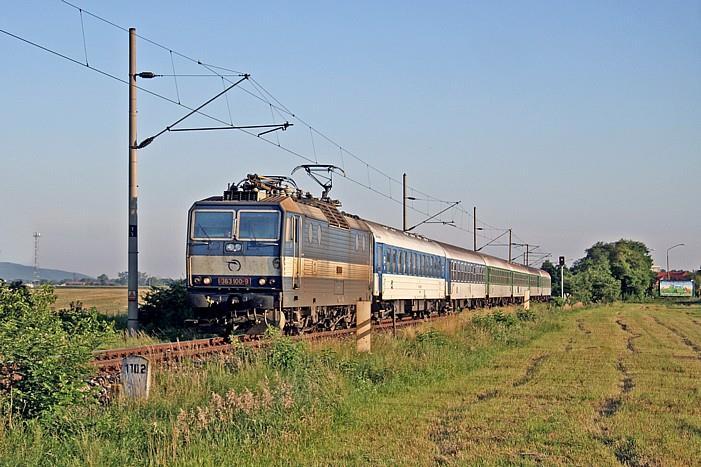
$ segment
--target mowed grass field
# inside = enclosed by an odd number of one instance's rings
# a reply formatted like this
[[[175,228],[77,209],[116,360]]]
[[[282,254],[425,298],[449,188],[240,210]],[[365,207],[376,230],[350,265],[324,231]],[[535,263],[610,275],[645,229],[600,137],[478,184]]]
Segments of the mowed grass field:
[[[57,298],[54,307],[58,309],[63,308],[68,308],[71,302],[81,301],[84,307],[95,307],[102,314],[109,316],[125,315],[127,311],[127,289],[124,287],[55,287],[54,292]],[[141,300],[149,289],[146,287],[139,287]]]
[[[370,405],[338,432],[329,433],[313,448],[321,463],[419,464],[500,465],[570,464],[585,465],[699,465],[701,461],[701,306],[621,305],[563,312],[557,329],[532,340],[526,345],[502,352],[473,371],[452,375],[438,384],[415,389]],[[337,439],[354,440],[348,443],[339,443]]]

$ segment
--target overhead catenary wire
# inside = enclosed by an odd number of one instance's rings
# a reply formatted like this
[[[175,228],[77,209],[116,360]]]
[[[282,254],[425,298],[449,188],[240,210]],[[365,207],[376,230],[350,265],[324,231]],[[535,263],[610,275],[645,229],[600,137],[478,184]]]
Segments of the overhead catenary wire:
[[[0,28],[0,32],[15,39],[58,57],[124,84],[129,85],[128,81],[91,65],[87,65],[73,58],[30,40]],[[150,95],[179,106],[205,117],[222,124],[230,126],[230,123],[213,116],[207,113],[176,101],[168,97],[137,85],[138,89]],[[244,128],[235,128],[238,130],[255,137],[279,148],[288,153],[311,163],[315,163],[315,161],[300,153],[289,148],[279,145]],[[402,204],[401,200],[391,197],[385,193],[351,177],[347,176],[346,179],[357,185],[367,189],[398,204]],[[408,207],[414,211],[423,214],[427,214],[422,211],[410,206]],[[471,232],[455,225],[454,227],[466,232]],[[478,234],[480,237],[487,238],[484,235]],[[343,147],[339,149],[343,152]]]
[[[46,52],[61,58],[122,83],[128,85],[128,81],[96,67],[87,65],[73,58],[5,30],[0,28],[0,32]],[[138,89],[158,98],[179,106],[210,119],[218,122],[224,125],[229,125],[229,123],[200,110],[191,107],[165,96],[137,85]],[[276,146],[288,153],[311,163],[316,163],[313,159],[307,157],[300,153],[288,148],[278,145],[271,141],[245,129],[237,128],[236,129],[252,136],[255,136],[269,144]],[[345,177],[350,181],[371,191],[388,198],[400,204],[400,200],[389,198],[386,194],[350,177]],[[421,211],[415,210],[421,213]]]
[[[301,152],[281,145],[277,133],[274,141],[242,128],[241,131],[251,136],[255,136],[293,156],[309,162],[318,162],[314,134],[331,144],[338,147],[341,164],[345,168],[344,152],[353,159],[366,166],[367,184],[354,179],[351,175],[341,176],[358,185],[397,203],[402,204],[392,194],[392,183],[401,184],[398,179],[371,164],[349,150],[293,112],[256,80],[252,76],[249,81],[259,95],[242,86],[237,89],[263,102],[267,103],[272,112],[278,113],[281,117],[286,114],[308,128],[312,139],[312,148],[314,158],[305,155]],[[182,103],[177,77],[218,77],[224,81],[230,81],[229,77],[237,76],[242,73],[231,68],[212,64],[175,50],[148,37],[137,34],[138,38],[168,52],[170,56],[173,74],[159,75],[173,77],[176,90],[176,100],[139,86],[137,88],[153,96],[183,107],[191,111],[195,109]],[[77,10],[80,14],[85,58],[85,64],[70,57],[3,30],[1,32],[58,56],[88,68],[103,75],[128,85],[127,81],[101,69],[89,65],[87,53],[87,44],[83,19],[84,14],[127,33],[127,28],[66,0],[59,0],[64,4]],[[180,74],[176,73],[173,55],[203,67],[211,74]],[[388,180],[388,193],[374,187],[371,172],[375,172]],[[229,123],[202,111],[195,111],[200,115],[226,125],[233,126],[233,121],[228,103]],[[413,191],[421,195],[432,202],[450,203],[413,187]],[[480,219],[480,230],[506,230],[494,226]],[[454,206],[463,218],[470,218],[473,214],[459,206]],[[428,206],[426,212],[411,205],[411,210],[428,216]],[[472,232],[471,229],[452,225],[466,232]],[[481,233],[476,234],[482,238],[489,238]]]
[[[0,28],[0,33],[4,34],[48,53],[68,61],[126,85],[130,85],[128,81],[113,74],[91,65],[87,65],[76,59],[20,36]],[[176,105],[222,124],[230,126],[229,123],[207,113],[179,102],[173,99],[138,85],[137,89],[158,98]],[[251,132],[244,128],[237,128],[238,130],[274,145],[274,143]],[[306,157],[287,148],[282,147],[280,148],[294,155],[310,162],[314,162],[313,160]]]
[[[257,96],[244,87],[237,88],[257,99],[267,102],[270,106],[281,112],[287,113],[291,117],[297,120],[312,131],[331,144],[338,147],[341,153],[342,165],[343,161],[342,153],[345,152],[362,164],[366,165],[369,180],[370,180],[369,171],[371,169],[385,177],[392,182],[399,184],[401,182],[397,179],[369,163],[350,151],[322,132],[311,125],[289,109],[278,99],[264,87],[254,79],[250,78],[253,86],[261,89],[275,104],[260,96]],[[231,68],[210,64],[175,50],[145,36],[137,34],[137,37],[153,45],[199,65],[211,72],[214,76],[218,76],[229,81],[227,75],[219,72],[218,70],[239,75],[238,74],[242,73]],[[96,14],[66,0],[59,0],[63,3],[79,11],[83,11],[90,16],[109,25],[125,32],[129,32],[127,28]],[[418,193],[439,202],[449,203],[417,189],[413,189]],[[298,151],[292,151],[296,155],[299,157]],[[278,142],[277,147],[284,148]],[[312,158],[304,157],[305,161]],[[471,214],[466,211],[465,212],[468,216]],[[371,190],[377,193],[378,190]],[[459,206],[457,209],[462,210]]]

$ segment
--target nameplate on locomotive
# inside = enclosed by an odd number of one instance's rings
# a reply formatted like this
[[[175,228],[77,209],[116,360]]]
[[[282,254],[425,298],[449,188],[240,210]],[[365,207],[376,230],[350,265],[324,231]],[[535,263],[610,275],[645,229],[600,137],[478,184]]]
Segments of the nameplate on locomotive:
[[[235,286],[248,286],[252,283],[250,277],[221,277],[217,279],[218,285]]]

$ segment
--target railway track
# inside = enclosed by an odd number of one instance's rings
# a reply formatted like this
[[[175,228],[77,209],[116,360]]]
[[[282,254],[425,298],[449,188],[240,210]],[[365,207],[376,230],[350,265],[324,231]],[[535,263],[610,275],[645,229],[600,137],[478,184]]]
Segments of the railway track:
[[[165,363],[199,358],[204,359],[217,355],[229,353],[241,345],[248,347],[262,347],[268,344],[265,339],[247,336],[240,336],[238,342],[233,344],[221,337],[209,338],[125,348],[96,351],[92,362],[102,373],[111,374],[119,373],[123,358],[136,355],[147,357],[154,364],[159,365]],[[316,341],[349,337],[355,334],[355,327],[337,330],[317,332],[292,336],[292,340]],[[445,316],[435,316],[421,319],[404,318],[396,321],[396,328],[419,325],[445,318]],[[388,319],[373,324],[372,330],[376,332],[384,332],[391,331],[394,327],[392,319]]]

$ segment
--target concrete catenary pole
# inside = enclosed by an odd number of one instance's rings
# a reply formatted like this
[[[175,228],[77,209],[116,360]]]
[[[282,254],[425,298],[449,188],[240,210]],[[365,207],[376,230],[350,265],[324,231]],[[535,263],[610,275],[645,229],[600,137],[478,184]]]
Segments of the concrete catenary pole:
[[[136,55],[136,28],[129,28],[129,133],[128,202],[128,310],[127,328],[131,332],[138,330],[138,223],[137,210],[138,192],[137,177],[138,173],[137,162],[137,114]]]
[[[528,265],[529,257],[529,244],[526,243],[525,245],[526,249],[524,259],[524,265]]]
[[[512,230],[510,227],[509,231],[508,258],[508,259],[509,264],[512,260]]]
[[[406,173],[403,173],[403,227],[403,231],[406,232],[407,230],[407,177]]]
[[[476,210],[476,206],[474,206],[473,209],[473,251],[477,251],[477,223]]]

